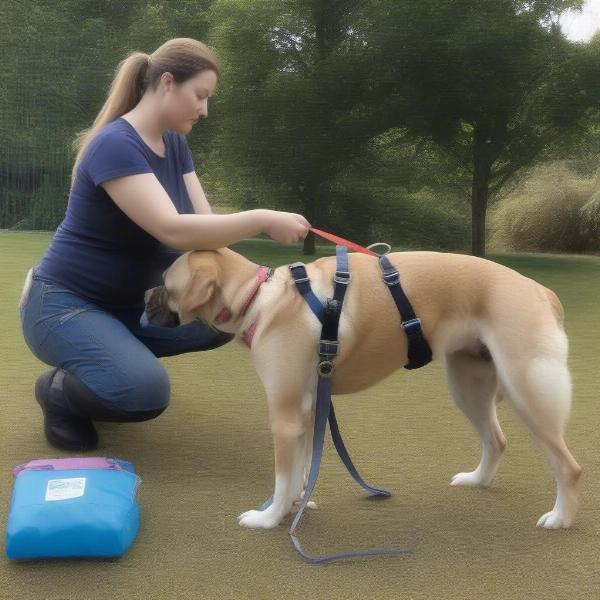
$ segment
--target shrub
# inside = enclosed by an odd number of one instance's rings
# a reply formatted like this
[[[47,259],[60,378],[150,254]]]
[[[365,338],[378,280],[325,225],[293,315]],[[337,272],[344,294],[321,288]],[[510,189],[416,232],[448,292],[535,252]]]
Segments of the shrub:
[[[579,253],[597,251],[600,246],[600,173],[592,177],[579,176],[564,163],[552,163],[535,167],[525,179],[502,199],[490,213],[490,246],[499,249],[522,251],[563,252]]]

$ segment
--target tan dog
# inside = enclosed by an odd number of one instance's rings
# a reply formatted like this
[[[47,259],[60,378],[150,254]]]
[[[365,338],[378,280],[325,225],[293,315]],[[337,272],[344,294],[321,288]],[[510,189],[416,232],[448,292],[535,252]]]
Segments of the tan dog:
[[[504,266],[472,256],[429,252],[390,253],[389,258],[399,271],[404,290],[421,320],[435,359],[444,361],[451,395],[480,435],[483,450],[481,460],[475,471],[455,474],[451,486],[489,486],[506,443],[497,419],[495,402],[506,396],[549,458],[558,485],[555,506],[540,518],[537,525],[550,529],[572,526],[578,509],[577,484],[581,470],[565,444],[563,433],[570,412],[571,382],[567,364],[568,341],[564,332],[562,307],[554,292]],[[266,391],[274,442],[276,479],[273,504],[264,511],[251,510],[238,517],[243,526],[270,528],[278,525],[302,496],[311,455],[316,383],[317,347],[322,327],[297,290],[287,267],[279,267],[265,284],[257,280],[258,266],[229,249],[188,253],[180,257],[165,274],[165,288],[155,288],[147,298],[147,309],[177,317],[182,324],[197,318],[218,329],[236,334],[250,345],[254,365]],[[394,301],[383,282],[376,258],[361,254],[349,254],[351,277],[339,326],[340,354],[335,360],[333,394],[353,393],[371,386],[407,363],[407,342]],[[332,296],[335,258],[323,258],[306,265],[314,293],[322,300]]]

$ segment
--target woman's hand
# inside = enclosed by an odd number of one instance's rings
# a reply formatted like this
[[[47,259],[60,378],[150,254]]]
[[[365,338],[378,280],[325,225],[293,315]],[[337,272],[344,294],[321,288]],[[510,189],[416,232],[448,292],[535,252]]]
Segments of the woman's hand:
[[[264,221],[263,232],[270,236],[275,241],[285,244],[291,244],[306,237],[311,224],[300,214],[268,210],[264,210]]]

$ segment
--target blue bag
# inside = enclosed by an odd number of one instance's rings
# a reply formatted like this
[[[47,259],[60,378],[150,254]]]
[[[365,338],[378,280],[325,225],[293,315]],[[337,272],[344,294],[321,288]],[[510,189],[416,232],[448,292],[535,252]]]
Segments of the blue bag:
[[[16,476],[8,520],[6,538],[6,553],[9,558],[16,560],[64,557],[108,557],[121,556],[134,541],[139,527],[140,512],[135,493],[141,480],[135,473],[131,463],[115,459],[97,458],[53,459],[32,461],[15,469]]]

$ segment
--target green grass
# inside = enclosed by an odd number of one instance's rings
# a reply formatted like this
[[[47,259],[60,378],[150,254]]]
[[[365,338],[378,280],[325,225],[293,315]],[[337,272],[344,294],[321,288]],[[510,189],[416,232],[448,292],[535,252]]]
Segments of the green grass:
[[[553,506],[555,489],[547,462],[507,404],[499,406],[499,417],[509,444],[492,487],[486,490],[452,488],[447,484],[455,472],[474,468],[480,458],[477,437],[450,399],[439,364],[413,372],[402,371],[364,393],[337,399],[336,408],[351,453],[366,481],[389,488],[394,496],[382,502],[369,502],[345,473],[329,442],[315,496],[319,509],[307,512],[299,536],[309,551],[326,552],[370,546],[401,546],[421,535],[423,542],[413,554],[403,558],[370,559],[321,567],[305,565],[292,551],[285,526],[269,531],[248,531],[237,526],[236,515],[261,503],[272,491],[272,449],[263,390],[243,346],[230,344],[216,351],[163,359],[172,379],[172,405],[157,421],[137,424],[99,424],[101,446],[97,453],[133,460],[143,480],[139,495],[143,519],[138,539],[122,559],[105,561],[58,561],[15,564],[3,559],[0,569],[0,598],[47,599],[301,598],[528,599],[554,598],[587,599],[598,596],[600,465],[598,426],[600,422],[598,325],[600,288],[600,259],[595,257],[510,254],[491,257],[556,290],[564,304],[574,386],[573,412],[567,436],[570,448],[584,469],[580,512],[576,526],[570,531],[548,532],[534,528],[537,518]],[[42,434],[40,412],[32,397],[34,380],[45,367],[32,356],[22,340],[16,308],[25,270],[39,259],[51,238],[48,234],[0,233],[0,404],[4,410],[0,423],[1,511],[5,523],[10,499],[12,466],[33,458],[62,455],[47,445]],[[236,245],[236,249],[257,262],[274,265],[305,259],[300,248],[255,241]],[[319,254],[332,254],[333,246],[322,246]]]

